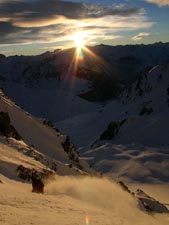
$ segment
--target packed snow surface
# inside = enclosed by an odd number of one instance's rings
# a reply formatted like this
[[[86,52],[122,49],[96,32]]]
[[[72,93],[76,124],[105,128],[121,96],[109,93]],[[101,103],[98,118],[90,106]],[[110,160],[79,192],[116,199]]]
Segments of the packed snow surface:
[[[3,182],[0,186],[0,223],[4,225],[18,225],[39,224],[46,225],[48,224],[53,225],[57,224],[62,225],[77,225],[81,224],[102,225],[159,225],[166,225],[169,223],[169,219],[168,215],[158,215],[154,214],[150,215],[139,210],[133,198],[125,192],[116,184],[106,179],[87,177],[83,178],[63,177],[56,177],[54,181],[52,181],[45,186],[45,195],[32,193],[30,184],[21,183],[13,180],[9,180],[0,174],[0,178]]]

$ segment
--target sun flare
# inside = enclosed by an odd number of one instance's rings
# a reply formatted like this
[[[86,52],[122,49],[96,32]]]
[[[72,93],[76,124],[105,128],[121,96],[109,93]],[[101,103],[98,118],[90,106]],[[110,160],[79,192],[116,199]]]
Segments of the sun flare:
[[[84,32],[82,31],[77,31],[73,36],[73,40],[75,44],[75,46],[77,49],[81,49],[84,48],[85,44],[85,36],[86,36]]]

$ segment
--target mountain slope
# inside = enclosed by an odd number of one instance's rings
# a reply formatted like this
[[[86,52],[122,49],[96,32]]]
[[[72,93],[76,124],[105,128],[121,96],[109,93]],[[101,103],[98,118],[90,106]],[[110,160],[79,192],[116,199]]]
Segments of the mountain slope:
[[[158,65],[156,63],[168,59],[168,43],[165,44],[160,43],[152,45],[124,46],[110,47],[101,45],[89,49],[98,55],[102,56],[102,60],[97,58],[90,61],[91,55],[87,60],[87,64],[81,63],[81,69],[93,69],[98,72],[103,63],[104,59],[112,65],[121,65],[121,67],[133,64],[136,70],[134,74],[139,78],[133,83],[126,80],[125,85],[130,83],[128,90],[123,92],[117,100],[106,102],[100,101],[100,103],[89,102],[79,97],[79,93],[85,93],[91,90],[91,81],[74,77],[71,70],[68,65],[73,54],[72,50],[58,52],[41,56],[33,57],[11,57],[1,64],[0,68],[4,74],[6,81],[2,80],[1,84],[14,100],[29,111],[36,115],[52,120],[55,124],[63,133],[67,133],[79,149],[81,155],[89,160],[92,165],[97,169],[103,172],[112,174],[115,176],[125,176],[126,166],[128,170],[127,175],[130,179],[142,180],[145,178],[151,181],[155,179],[165,182],[168,178],[168,142],[168,104],[169,100],[168,93],[168,63],[167,61]],[[35,141],[32,137],[25,137],[29,144],[38,145],[39,149],[41,143],[38,143],[38,134]],[[134,175],[132,171],[132,165],[142,169],[143,173],[138,176],[139,171]],[[55,140],[49,143],[51,150],[51,157],[53,153]],[[56,75],[53,66],[61,68],[59,72],[60,76]],[[12,61],[13,65],[5,75],[5,68],[10,67]],[[118,168],[118,162],[124,163],[124,167]],[[128,167],[127,161],[131,159],[131,166]],[[147,73],[148,68],[157,65]],[[115,169],[111,170],[115,162],[116,164]],[[130,68],[127,73],[130,71],[133,75],[133,70]],[[56,143],[56,147],[60,148],[60,144]],[[163,169],[164,176],[159,173]],[[42,125],[37,125],[38,131]],[[49,133],[45,130],[44,136]],[[22,77],[24,70],[26,75]],[[44,153],[46,148],[42,146]],[[154,168],[160,168],[159,172]],[[96,62],[102,62],[100,65]],[[142,154],[147,151],[146,155]],[[22,65],[20,69],[18,65]],[[120,152],[118,156],[118,148]],[[117,173],[114,174],[117,168]]]
[[[51,169],[55,166],[58,167],[57,172],[61,173],[68,172],[72,170],[73,174],[76,170],[80,172],[79,168],[85,172],[90,172],[92,171],[86,163],[78,157],[75,146],[71,142],[69,138],[65,135],[60,134],[60,132],[55,129],[46,121],[42,121],[39,119],[33,117],[14,104],[14,103],[1,92],[0,95],[0,112],[6,112],[9,116],[9,121],[17,131],[20,135],[23,140],[27,145],[27,147],[20,146],[20,144],[14,146],[16,150],[26,154],[30,156],[35,159],[37,159]],[[13,141],[12,143],[9,138],[9,142],[13,147]],[[76,168],[71,168],[74,166]],[[71,167],[68,166],[71,165]]]
[[[124,110],[121,116],[120,120],[126,119],[126,121],[119,131],[115,138],[118,142],[118,136],[121,143],[139,142],[143,144],[160,146],[164,145],[168,146],[168,126],[167,126],[169,118],[168,109],[169,109],[168,104],[169,94],[168,96],[169,80],[169,62],[166,62],[153,68],[148,74],[143,76],[136,82],[120,97],[119,104],[124,104]]]
[[[37,160],[36,160],[28,155],[24,154],[23,153],[20,149],[20,152],[16,147],[16,146],[21,149],[25,149],[29,147],[22,141],[19,141],[19,142],[15,140],[15,141],[5,139],[4,137],[0,137],[0,173],[7,177],[14,180],[18,180],[19,182],[19,174],[17,171],[18,166],[21,165],[28,169],[34,169],[39,172],[47,171],[50,172],[50,169],[46,166]]]
[[[66,158],[67,158],[66,154],[63,150],[63,148],[61,144],[61,141],[63,142],[65,137],[63,137],[62,141],[60,137],[60,139],[56,139],[57,135],[55,131],[47,127],[35,120],[29,115],[24,112],[18,107],[15,106],[9,99],[2,97],[0,99],[0,105],[1,111],[6,111],[8,112],[11,119],[11,122],[16,129],[21,134],[24,141],[31,146],[33,145],[34,146],[43,153],[47,153],[50,157],[56,158],[61,161],[66,162]]]
[[[168,123],[169,119],[168,106],[169,63],[166,62],[155,67],[137,81],[126,91],[120,96],[118,100],[110,103],[98,111],[91,114],[87,114],[63,121],[57,124],[61,130],[63,130],[68,133],[74,142],[78,145],[82,155],[94,166],[94,168],[116,178],[122,177],[126,179],[151,182],[165,182],[169,180],[168,165],[169,160],[168,143],[169,145],[168,136],[169,130]],[[80,136],[76,135],[80,130]]]
[[[133,83],[140,76],[156,65],[169,58],[169,47],[168,43],[158,43],[150,45],[143,45],[111,46],[101,45],[92,47],[88,47],[88,51],[83,53],[84,58],[77,63],[76,58],[75,49],[69,49],[62,51],[49,52],[38,56],[20,56],[2,57],[0,64],[0,86],[4,88],[9,97],[19,105],[32,114],[38,117],[43,117],[55,122],[76,116],[96,111],[100,104],[118,96],[125,87]]]
[[[129,144],[133,142],[139,142],[143,144],[156,145],[168,145],[167,132],[168,128],[167,124],[168,118],[168,101],[169,97],[168,93],[169,73],[169,63],[167,62],[160,65],[151,70],[147,75],[143,76],[137,81],[120,96],[119,99],[111,102],[105,106],[99,108],[99,110],[92,113],[87,113],[83,115],[62,121],[58,123],[59,127],[66,131],[70,130],[71,137],[77,142],[80,137],[76,135],[76,131],[81,130],[82,133],[87,133],[85,137],[86,139],[91,140],[90,144],[92,144],[92,138],[91,139],[90,135],[96,136],[97,134],[97,139],[101,139],[100,137],[103,132],[108,128],[108,123],[113,122],[119,122],[125,120],[123,124],[119,128],[119,130],[115,136],[111,138],[107,137],[107,141],[113,139],[113,143],[120,143]],[[129,128],[130,132],[128,130]]]

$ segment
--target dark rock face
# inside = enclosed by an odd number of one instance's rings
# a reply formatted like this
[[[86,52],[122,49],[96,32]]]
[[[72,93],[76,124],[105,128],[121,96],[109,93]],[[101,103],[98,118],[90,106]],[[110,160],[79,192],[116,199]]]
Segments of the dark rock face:
[[[17,169],[16,170],[18,174],[17,176],[21,179],[29,182],[30,181],[33,179],[38,178],[38,179],[41,178],[46,179],[50,176],[53,175],[53,172],[49,170],[44,170],[44,169],[41,171],[37,171],[36,169],[32,168],[26,168],[26,167],[22,165],[18,165]]]
[[[151,213],[155,212],[156,213],[169,213],[169,211],[166,206],[155,199],[148,195],[143,191],[139,189],[135,193],[138,200],[139,206],[144,208],[147,212]]]
[[[139,114],[141,116],[147,114],[145,115],[149,115],[153,112],[153,108],[152,107],[148,108],[144,107],[144,109],[143,107]]]
[[[117,133],[118,133],[120,128],[127,120],[125,119],[121,121],[114,121],[110,123],[105,131],[101,134],[100,139],[101,140],[112,140]]]
[[[27,168],[22,165],[19,165],[17,168],[18,177],[23,180],[25,180],[30,181],[31,179],[32,174],[32,170]]]
[[[44,119],[43,122],[43,124],[50,127],[56,131],[57,132],[59,132],[59,130],[54,126],[50,120]]]
[[[72,161],[73,165],[74,165],[81,170],[82,168],[82,167],[79,162],[79,158],[78,156],[76,147],[75,147],[68,136],[67,135],[66,139],[62,144],[64,150],[68,155],[70,160]],[[72,166],[70,163],[69,167],[71,168]]]
[[[0,134],[5,136],[8,137],[12,137],[16,139],[16,140],[20,140],[22,139],[18,132],[16,130],[10,123],[10,118],[7,112],[0,112]]]
[[[129,190],[129,189],[127,185],[122,181],[119,181],[118,183],[124,191],[126,191],[131,194],[133,193]]]

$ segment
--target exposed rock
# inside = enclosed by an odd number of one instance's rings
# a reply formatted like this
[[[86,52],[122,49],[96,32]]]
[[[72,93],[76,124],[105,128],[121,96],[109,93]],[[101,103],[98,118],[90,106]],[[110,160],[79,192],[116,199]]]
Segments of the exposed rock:
[[[127,193],[131,193],[131,192],[128,187],[123,181],[119,181],[118,183],[122,188],[123,190],[129,192]]]
[[[44,179],[47,177],[48,177],[53,174],[50,170],[46,170],[38,171],[36,169],[32,168],[26,168],[25,166],[21,165],[20,164],[17,168],[18,177],[23,180],[27,181],[31,181],[32,180],[32,176],[36,177],[34,176]]]
[[[138,205],[140,209],[149,213],[169,213],[169,211],[166,206],[155,199],[146,194],[145,192],[138,188],[136,192],[131,192],[131,191],[126,184],[122,181],[118,182],[118,183],[122,188],[123,190],[128,192],[130,194],[138,201]]]
[[[145,211],[149,212],[164,213],[169,213],[169,211],[166,206],[153,198],[148,195],[143,191],[139,189],[136,192],[136,196],[138,200],[139,204],[139,206],[144,208],[145,210]]]
[[[79,161],[78,155],[76,151],[77,151],[75,146],[73,144],[68,136],[66,136],[66,138],[64,142],[62,144],[64,151],[68,154],[69,158],[72,162],[73,164],[74,165],[81,170],[82,170],[82,167]]]
[[[147,107],[143,107],[140,112],[139,115],[141,116],[147,114],[145,115],[149,115],[153,112],[153,108],[152,107],[148,107],[147,109]]]
[[[43,124],[48,126],[52,128],[57,132],[59,132],[58,128],[56,128],[50,120],[44,119],[43,122]]]
[[[16,130],[10,123],[10,118],[7,112],[0,112],[0,134],[1,134],[7,137],[12,137],[16,139],[16,140],[20,140],[22,139],[18,132]]]
[[[112,140],[117,133],[118,133],[120,128],[127,120],[128,119],[125,119],[121,121],[114,121],[109,124],[107,128],[101,135],[99,140]]]

